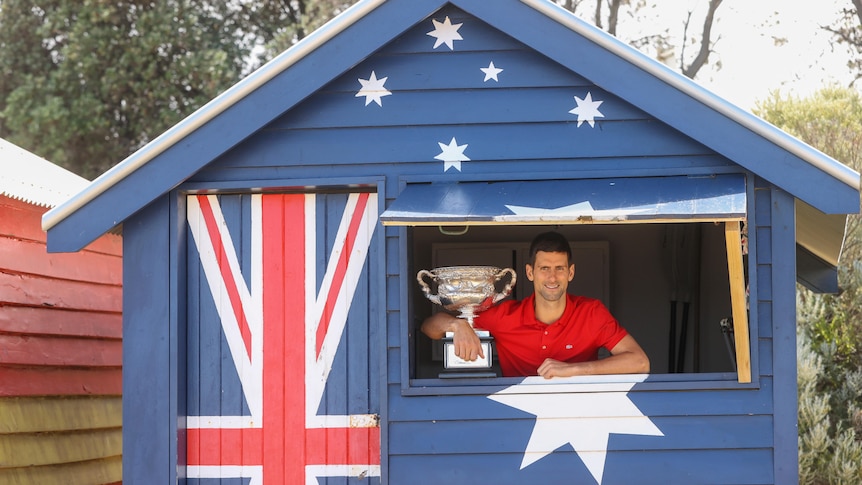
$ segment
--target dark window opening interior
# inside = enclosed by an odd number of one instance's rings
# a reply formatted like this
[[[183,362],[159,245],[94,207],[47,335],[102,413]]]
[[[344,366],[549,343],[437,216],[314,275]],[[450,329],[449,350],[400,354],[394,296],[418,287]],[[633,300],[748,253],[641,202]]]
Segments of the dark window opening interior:
[[[514,268],[519,279],[512,296],[520,299],[532,293],[532,284],[524,275],[529,243],[536,234],[548,230],[561,232],[572,244],[576,269],[570,292],[601,299],[617,319],[640,344],[650,358],[652,374],[685,373],[734,373],[736,365],[732,328],[728,323],[732,315],[725,223],[693,222],[689,223],[664,223],[539,226],[476,225],[468,228],[428,226],[407,228],[411,276],[424,269],[458,265],[488,265]],[[410,290],[414,318],[411,333],[411,377],[415,379],[436,379],[443,370],[442,353],[438,342],[433,342],[418,330],[423,319],[440,309],[426,299],[415,279],[410,279]]]

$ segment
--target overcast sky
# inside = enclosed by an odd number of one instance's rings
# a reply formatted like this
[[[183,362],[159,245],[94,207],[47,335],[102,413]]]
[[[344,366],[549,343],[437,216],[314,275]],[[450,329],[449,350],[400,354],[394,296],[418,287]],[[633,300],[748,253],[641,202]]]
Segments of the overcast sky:
[[[721,36],[715,47],[718,56],[710,58],[712,65],[703,67],[696,80],[704,86],[724,98],[745,109],[751,109],[755,101],[766,98],[770,90],[777,89],[804,97],[831,82],[847,85],[852,78],[846,65],[847,55],[840,46],[832,50],[829,34],[819,28],[823,25],[828,25],[838,18],[841,7],[852,5],[850,0],[725,0],[719,8],[714,32]],[[705,10],[706,0],[656,0],[650,10],[655,20],[668,25],[672,34],[681,35],[685,12],[692,7]],[[721,60],[721,70],[714,70],[714,60]],[[780,46],[775,39],[787,39]],[[701,23],[702,14],[696,18]],[[631,28],[626,25],[621,30]]]

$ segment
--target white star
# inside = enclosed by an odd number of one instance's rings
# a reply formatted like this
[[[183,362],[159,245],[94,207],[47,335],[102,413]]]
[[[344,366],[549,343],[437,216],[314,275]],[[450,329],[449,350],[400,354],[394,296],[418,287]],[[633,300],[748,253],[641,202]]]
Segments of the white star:
[[[485,77],[483,82],[487,82],[489,79],[493,79],[494,81],[498,81],[497,75],[504,70],[495,67],[493,62],[491,62],[487,68],[480,68],[481,71],[485,73]]]
[[[585,201],[556,208],[548,208],[508,205],[504,206],[514,214],[498,216],[499,221],[537,220],[554,221],[587,218],[604,221],[611,220],[626,220],[629,215],[642,214],[648,212],[651,207],[635,207],[600,210],[594,209],[589,201]]]
[[[444,172],[453,167],[457,170],[461,172],[461,161],[470,161],[470,159],[463,154],[468,145],[458,145],[454,136],[448,145],[441,142],[437,142],[442,152],[433,158],[444,161]]]
[[[623,383],[614,392],[564,392],[558,384],[524,384],[528,382],[537,383],[539,378],[527,378],[522,383],[502,390],[487,397],[499,402],[535,415],[536,421],[522,460],[521,469],[534,463],[567,443],[573,448],[597,482],[601,485],[610,433],[658,436],[664,435],[648,417],[643,415],[626,395],[635,383]]]
[[[368,80],[358,79],[362,86],[362,88],[354,95],[357,97],[365,96],[365,106],[367,106],[373,101],[382,107],[382,97],[393,94],[384,88],[384,85],[388,78],[387,76],[378,80],[375,73],[373,70]]]
[[[457,31],[461,27],[462,23],[456,24],[451,24],[448,15],[442,23],[432,19],[435,29],[427,34],[428,35],[437,38],[433,47],[435,49],[439,46],[444,43],[452,50],[454,50],[454,40],[464,40]]]
[[[569,113],[578,115],[578,122],[577,127],[580,127],[585,120],[589,123],[590,127],[594,127],[594,121],[595,117],[604,117],[604,115],[599,112],[598,108],[604,101],[593,101],[589,91],[584,99],[574,96],[577,106],[577,107],[569,111]]]

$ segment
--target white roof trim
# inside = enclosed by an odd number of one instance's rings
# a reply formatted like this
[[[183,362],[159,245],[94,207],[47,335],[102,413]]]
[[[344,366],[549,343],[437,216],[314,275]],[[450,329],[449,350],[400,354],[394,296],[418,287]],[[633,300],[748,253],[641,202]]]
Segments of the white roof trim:
[[[62,203],[73,195],[86,187],[89,181],[18,146],[0,137],[0,195],[23,201],[33,205],[45,207],[54,207]]]
[[[209,102],[115,166],[110,169],[97,178],[88,186],[61,206],[47,212],[42,219],[42,228],[46,231],[169,148],[179,141],[205,124],[263,85],[372,11],[387,0],[366,0],[355,4],[236,84]]]
[[[583,23],[562,7],[546,0],[520,0],[525,4],[608,50],[704,104],[786,150],[807,161],[817,168],[857,190],[860,188],[860,175],[852,169],[782,131],[765,121],[730,103],[698,85],[693,81],[657,62],[603,31]]]

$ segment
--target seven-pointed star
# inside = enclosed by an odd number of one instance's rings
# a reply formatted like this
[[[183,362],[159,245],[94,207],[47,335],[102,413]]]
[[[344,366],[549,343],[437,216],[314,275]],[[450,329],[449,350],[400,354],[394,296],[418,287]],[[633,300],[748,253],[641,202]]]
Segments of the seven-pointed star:
[[[428,35],[437,38],[433,47],[435,49],[444,43],[452,50],[454,50],[454,40],[463,40],[462,36],[457,32],[463,23],[456,24],[452,24],[448,15],[442,23],[436,20],[432,19],[435,29],[427,34]]]
[[[485,77],[483,82],[486,82],[491,79],[495,81],[499,82],[497,76],[504,69],[494,67],[495,66],[492,60],[487,68],[480,68],[481,71],[485,73]]]
[[[526,446],[520,469],[524,469],[567,443],[571,445],[597,483],[601,485],[610,434],[628,434],[664,436],[655,424],[636,407],[628,397],[628,392],[635,383],[623,383],[611,392],[567,392],[558,384],[538,384],[540,378],[527,378],[521,383],[487,396],[491,399],[534,415],[536,419],[532,433]]]
[[[368,80],[358,79],[362,86],[362,88],[354,95],[357,97],[365,96],[365,106],[367,106],[373,101],[382,107],[382,97],[393,94],[384,88],[384,83],[387,81],[388,77],[377,79],[375,72],[373,70]]]
[[[458,145],[454,136],[448,145],[441,142],[437,142],[442,152],[433,158],[444,161],[444,172],[453,167],[457,170],[461,172],[461,161],[470,161],[470,159],[463,154],[468,145]]]
[[[574,98],[577,104],[577,107],[569,111],[569,113],[578,115],[578,122],[577,127],[580,127],[585,120],[589,123],[590,127],[594,127],[594,121],[595,117],[604,117],[604,115],[599,112],[598,108],[604,101],[593,101],[593,100],[589,91],[584,99],[574,96]]]

